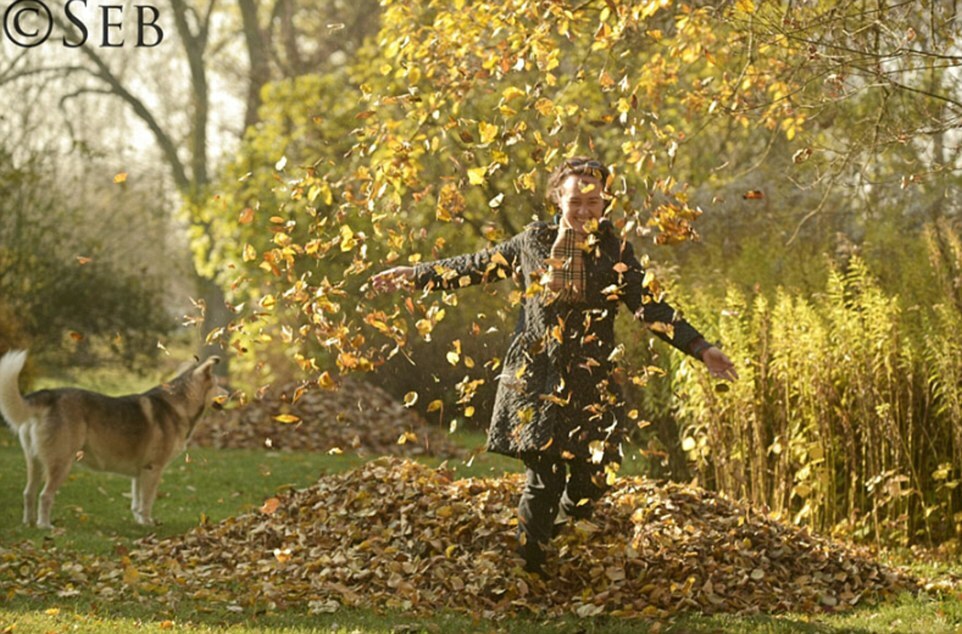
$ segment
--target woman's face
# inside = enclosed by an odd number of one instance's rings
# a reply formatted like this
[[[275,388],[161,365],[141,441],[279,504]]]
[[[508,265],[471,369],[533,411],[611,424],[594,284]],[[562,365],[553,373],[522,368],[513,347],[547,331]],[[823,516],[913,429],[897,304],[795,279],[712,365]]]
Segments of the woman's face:
[[[562,222],[577,231],[584,231],[586,223],[592,220],[600,220],[605,208],[605,201],[603,197],[603,185],[600,179],[589,175],[571,174],[561,184],[558,201],[562,214]]]

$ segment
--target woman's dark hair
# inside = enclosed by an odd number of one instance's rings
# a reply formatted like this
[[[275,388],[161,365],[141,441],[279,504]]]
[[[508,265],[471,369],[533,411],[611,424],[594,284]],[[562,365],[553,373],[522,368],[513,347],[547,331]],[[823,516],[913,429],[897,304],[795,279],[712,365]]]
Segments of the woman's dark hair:
[[[590,176],[597,178],[601,181],[604,192],[607,192],[610,173],[609,169],[598,160],[587,157],[575,157],[564,160],[549,176],[545,195],[549,206],[556,208],[559,206],[559,191],[566,178],[572,174]],[[609,201],[606,196],[606,206]]]

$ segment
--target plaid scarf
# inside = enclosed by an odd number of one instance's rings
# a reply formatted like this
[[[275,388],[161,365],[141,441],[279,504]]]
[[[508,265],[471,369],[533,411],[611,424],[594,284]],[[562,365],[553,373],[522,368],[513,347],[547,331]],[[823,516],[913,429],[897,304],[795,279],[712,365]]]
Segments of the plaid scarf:
[[[548,278],[548,288],[557,293],[559,300],[570,303],[575,303],[585,300],[585,270],[584,266],[585,246],[589,234],[576,231],[572,228],[560,227],[557,238],[553,244],[550,252]]]

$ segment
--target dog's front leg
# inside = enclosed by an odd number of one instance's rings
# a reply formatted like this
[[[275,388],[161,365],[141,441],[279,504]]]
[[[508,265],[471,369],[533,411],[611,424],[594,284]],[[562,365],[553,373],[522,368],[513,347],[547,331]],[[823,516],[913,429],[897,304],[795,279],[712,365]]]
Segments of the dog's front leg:
[[[140,525],[154,525],[155,523],[152,517],[152,508],[154,500],[156,496],[160,478],[160,470],[151,466],[141,469],[139,476],[135,480],[135,486],[136,494],[134,497],[136,507],[134,511],[135,519]]]
[[[53,529],[50,519],[53,502],[57,491],[66,479],[70,471],[72,464],[69,460],[53,464],[47,464],[45,471],[45,484],[40,495],[40,501],[37,527],[43,529]]]
[[[140,524],[141,504],[141,498],[140,477],[136,475],[131,481],[131,511],[136,521]]]

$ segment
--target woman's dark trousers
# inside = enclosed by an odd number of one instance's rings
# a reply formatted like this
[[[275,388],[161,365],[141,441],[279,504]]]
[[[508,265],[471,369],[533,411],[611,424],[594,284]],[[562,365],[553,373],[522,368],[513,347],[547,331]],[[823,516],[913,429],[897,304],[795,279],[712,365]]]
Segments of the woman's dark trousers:
[[[555,521],[560,508],[570,519],[587,519],[591,516],[594,504],[608,489],[604,464],[596,464],[584,459],[563,460],[559,457],[539,455],[524,457],[526,469],[526,481],[519,505],[519,553],[526,561],[526,570],[540,572],[545,559],[543,548],[555,534]]]

